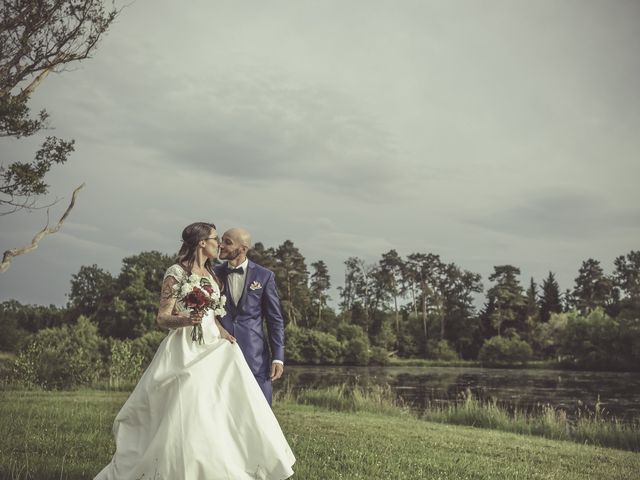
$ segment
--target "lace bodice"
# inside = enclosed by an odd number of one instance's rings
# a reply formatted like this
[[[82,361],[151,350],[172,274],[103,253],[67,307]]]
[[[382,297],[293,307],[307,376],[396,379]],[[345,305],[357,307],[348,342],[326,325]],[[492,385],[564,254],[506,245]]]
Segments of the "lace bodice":
[[[210,280],[214,291],[214,295],[220,295],[220,291],[217,283],[209,276],[203,276],[192,273],[191,275],[182,267],[178,264],[172,264],[167,270],[164,276],[163,281],[168,277],[173,277],[177,282],[173,288],[174,294],[177,299],[175,306],[175,310],[178,312],[187,312],[188,310],[183,301],[180,294],[181,285],[188,281],[190,277],[194,277],[198,279],[205,278]]]

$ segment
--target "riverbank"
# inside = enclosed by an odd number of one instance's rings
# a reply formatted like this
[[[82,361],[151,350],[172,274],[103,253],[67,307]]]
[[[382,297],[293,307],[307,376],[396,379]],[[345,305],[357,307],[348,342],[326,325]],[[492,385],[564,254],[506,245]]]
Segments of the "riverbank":
[[[640,463],[640,454],[636,453],[483,429],[442,424],[419,420],[401,410],[379,413],[362,410],[354,412],[329,410],[315,406],[297,404],[285,399],[275,403],[274,410],[298,460],[294,478],[307,480],[322,479],[422,479],[427,478],[452,479],[594,479],[605,478],[628,479],[636,478]],[[89,390],[66,392],[22,391],[0,391],[0,478],[15,479],[36,478],[40,480],[59,479],[77,480],[90,478],[108,462],[114,448],[111,433],[112,420],[129,393]]]
[[[593,369],[580,368],[580,366],[565,362],[560,362],[553,360],[533,360],[523,363],[484,364],[476,360],[439,360],[412,358],[401,358],[393,357],[388,360],[387,366],[410,367],[459,367],[463,368],[516,369],[556,370],[580,371],[595,371]],[[630,370],[616,370],[620,372],[633,372]],[[596,371],[607,371],[606,369]]]
[[[371,386],[367,388],[343,384],[320,389],[286,390],[277,392],[279,399],[287,403],[309,405],[336,411],[359,413],[363,412],[399,416],[411,417],[425,421],[469,426],[521,434],[539,436],[555,440],[566,440],[580,443],[640,452],[640,419],[627,424],[611,417],[597,404],[594,412],[580,411],[575,419],[569,419],[564,410],[557,410],[548,405],[542,405],[531,412],[517,408],[508,408],[494,401],[481,401],[474,397],[469,390],[456,402],[445,404],[432,404],[420,412],[406,407],[403,403],[393,392],[389,386]]]

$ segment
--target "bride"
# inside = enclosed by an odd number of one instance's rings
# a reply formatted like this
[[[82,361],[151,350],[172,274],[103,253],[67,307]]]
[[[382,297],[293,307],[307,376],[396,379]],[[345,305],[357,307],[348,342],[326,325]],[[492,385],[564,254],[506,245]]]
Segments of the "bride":
[[[211,292],[211,299],[220,297],[220,284],[213,272],[211,261],[217,257],[219,239],[214,224],[198,222],[187,226],[182,233],[183,244],[175,264],[170,267],[165,274],[157,319],[158,325],[171,331],[160,345],[152,361],[115,419],[113,429],[117,449],[111,461],[94,480],[147,480],[286,479],[293,474],[291,467],[295,460],[280,427],[233,337],[221,325],[211,309],[203,315],[188,310],[180,290],[188,280],[190,285],[195,281]],[[201,326],[202,340],[192,340],[192,333],[197,333]]]

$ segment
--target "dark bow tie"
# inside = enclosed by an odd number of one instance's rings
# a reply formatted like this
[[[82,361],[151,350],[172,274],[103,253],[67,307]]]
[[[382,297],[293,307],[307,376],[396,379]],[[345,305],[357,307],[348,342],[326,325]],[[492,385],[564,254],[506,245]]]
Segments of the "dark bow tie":
[[[227,269],[227,274],[234,274],[232,273],[243,274],[244,272],[244,270],[242,266],[235,268],[230,267],[227,265],[226,271]]]

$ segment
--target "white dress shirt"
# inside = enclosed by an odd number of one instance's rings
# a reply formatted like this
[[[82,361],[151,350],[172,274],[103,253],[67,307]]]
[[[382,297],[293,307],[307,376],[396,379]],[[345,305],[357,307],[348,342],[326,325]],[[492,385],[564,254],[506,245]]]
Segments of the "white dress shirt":
[[[248,263],[248,259],[244,259],[246,260],[236,268],[243,267],[243,274],[236,273],[232,273],[228,274],[227,279],[228,284],[233,301],[237,305],[240,300],[243,293],[247,272]]]

